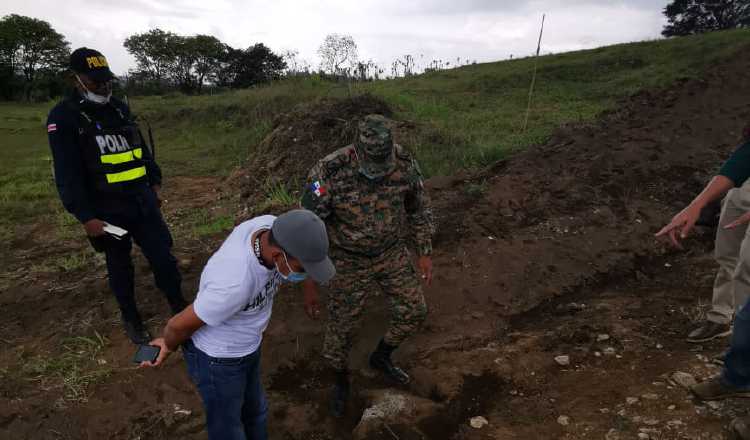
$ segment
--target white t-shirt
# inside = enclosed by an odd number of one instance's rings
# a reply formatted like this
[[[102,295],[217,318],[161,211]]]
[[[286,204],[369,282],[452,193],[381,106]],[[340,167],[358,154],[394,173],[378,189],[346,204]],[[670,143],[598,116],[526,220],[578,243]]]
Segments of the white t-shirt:
[[[210,258],[201,275],[199,291],[193,305],[197,316],[207,324],[192,334],[192,340],[195,346],[210,356],[225,358],[243,357],[256,351],[261,344],[262,336],[271,316],[274,295],[283,280],[277,270],[269,270],[260,263],[253,250],[252,236],[256,231],[271,228],[275,217],[267,214],[242,223],[235,228],[216,253]]]

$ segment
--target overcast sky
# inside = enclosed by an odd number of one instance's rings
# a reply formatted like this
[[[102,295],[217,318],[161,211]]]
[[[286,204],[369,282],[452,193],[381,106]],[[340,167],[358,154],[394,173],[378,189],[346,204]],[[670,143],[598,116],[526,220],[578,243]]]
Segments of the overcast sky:
[[[126,37],[157,27],[183,35],[209,34],[236,48],[244,48],[261,41],[278,52],[288,49],[298,50],[301,56],[316,67],[319,61],[316,50],[328,33],[352,34],[359,48],[360,60],[373,59],[385,66],[407,53],[415,56],[418,64],[427,64],[431,59],[492,61],[531,54],[535,49],[542,14],[547,13],[542,53],[569,51],[618,43],[658,38],[665,20],[661,12],[668,0],[307,0],[1,0],[0,15],[16,13],[46,20],[69,40],[73,49],[82,46],[93,47],[103,52],[116,74],[123,74],[136,64],[121,44]]]

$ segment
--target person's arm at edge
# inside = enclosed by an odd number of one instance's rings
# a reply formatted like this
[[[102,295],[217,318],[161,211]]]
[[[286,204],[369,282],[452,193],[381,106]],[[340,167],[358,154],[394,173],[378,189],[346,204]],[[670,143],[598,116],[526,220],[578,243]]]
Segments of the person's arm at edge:
[[[668,235],[672,244],[676,247],[681,248],[680,239],[686,238],[694,226],[700,215],[701,210],[711,202],[721,198],[731,189],[735,187],[735,182],[731,179],[723,175],[718,175],[713,178],[699,195],[695,197],[691,203],[674,217],[669,223],[654,235],[657,237]]]

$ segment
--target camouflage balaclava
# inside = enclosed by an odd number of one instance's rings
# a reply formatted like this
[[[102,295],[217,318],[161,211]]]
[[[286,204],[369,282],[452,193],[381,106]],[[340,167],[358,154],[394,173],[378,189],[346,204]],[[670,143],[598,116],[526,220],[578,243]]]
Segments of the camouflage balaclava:
[[[357,133],[355,141],[355,147],[360,163],[360,172],[366,177],[370,179],[376,179],[381,178],[393,172],[395,168],[395,163],[393,155],[393,143],[391,131],[387,125],[387,118],[381,115],[372,114],[367,116],[358,124]]]

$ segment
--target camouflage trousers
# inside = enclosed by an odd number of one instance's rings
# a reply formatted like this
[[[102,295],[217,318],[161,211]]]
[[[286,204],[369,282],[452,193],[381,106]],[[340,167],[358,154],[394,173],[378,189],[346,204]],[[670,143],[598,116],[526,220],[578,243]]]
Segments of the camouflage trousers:
[[[370,257],[348,253],[332,248],[331,257],[337,269],[337,274],[331,282],[327,306],[328,316],[324,341],[323,355],[335,370],[347,369],[349,353],[352,345],[352,332],[362,316],[368,294],[379,288],[389,297],[391,320],[384,339],[387,344],[397,346],[418,329],[425,319],[427,312],[427,308],[419,277],[411,261],[410,254],[403,244],[396,244],[379,256]]]

